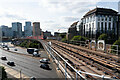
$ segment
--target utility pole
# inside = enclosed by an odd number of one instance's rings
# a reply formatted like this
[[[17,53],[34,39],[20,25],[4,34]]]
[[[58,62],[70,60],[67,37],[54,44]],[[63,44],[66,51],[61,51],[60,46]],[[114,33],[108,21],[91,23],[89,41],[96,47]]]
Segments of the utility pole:
[[[22,69],[20,69],[20,80],[22,80],[22,74],[21,73]]]

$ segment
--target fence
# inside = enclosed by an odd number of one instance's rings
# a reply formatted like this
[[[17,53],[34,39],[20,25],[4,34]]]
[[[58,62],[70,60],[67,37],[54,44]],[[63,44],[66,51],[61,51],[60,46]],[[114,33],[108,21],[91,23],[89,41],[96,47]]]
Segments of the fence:
[[[40,40],[40,41],[43,45],[46,50],[50,55],[53,60],[57,65],[58,69],[62,69],[61,70],[65,76],[65,80],[68,78],[71,79],[76,80],[74,79],[78,80],[76,79],[80,78],[80,80],[86,80],[88,79],[81,74],[81,73],[85,73],[84,74],[98,77],[102,78],[103,80],[106,79],[112,79],[109,77],[107,77],[103,75],[99,75],[86,72],[76,70],[69,62],[68,64],[68,61],[64,58],[56,51],[50,46],[52,45],[51,42],[49,43],[48,44]],[[76,76],[74,76],[69,72],[67,70],[67,66],[68,66],[73,69],[76,74]],[[58,58],[60,58],[62,60],[65,65],[64,66],[66,67],[63,67],[63,66],[60,62]],[[57,55],[57,57],[54,56]]]

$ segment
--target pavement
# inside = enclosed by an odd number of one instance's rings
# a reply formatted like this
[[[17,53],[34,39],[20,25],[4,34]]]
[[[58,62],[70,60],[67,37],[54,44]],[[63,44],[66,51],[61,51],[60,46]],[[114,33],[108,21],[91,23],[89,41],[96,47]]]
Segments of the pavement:
[[[5,70],[7,73],[8,78],[21,78],[22,77],[23,78],[29,78],[29,77],[22,73],[21,72],[21,77],[20,76],[20,71],[15,70],[3,64],[0,64],[1,67],[2,65],[5,69]]]

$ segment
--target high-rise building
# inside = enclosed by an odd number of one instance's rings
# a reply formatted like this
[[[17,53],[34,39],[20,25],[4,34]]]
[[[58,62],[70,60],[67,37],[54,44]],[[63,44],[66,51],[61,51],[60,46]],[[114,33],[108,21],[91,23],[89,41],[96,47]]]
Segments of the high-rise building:
[[[19,38],[22,37],[22,23],[18,22],[13,22],[12,25],[13,37]]]
[[[120,15],[120,0],[118,3],[118,11]]]
[[[2,37],[8,37],[6,38],[10,37],[8,38],[12,37],[12,31],[11,27],[10,27],[3,25],[0,27],[1,29],[2,36],[1,34]]]
[[[1,27],[2,33],[2,37],[8,37],[8,26],[2,25]]]
[[[34,22],[33,25],[33,36],[40,36],[42,34],[42,30],[40,28],[40,22]]]
[[[31,22],[25,22],[24,31],[25,38],[27,36],[32,36],[32,29]]]

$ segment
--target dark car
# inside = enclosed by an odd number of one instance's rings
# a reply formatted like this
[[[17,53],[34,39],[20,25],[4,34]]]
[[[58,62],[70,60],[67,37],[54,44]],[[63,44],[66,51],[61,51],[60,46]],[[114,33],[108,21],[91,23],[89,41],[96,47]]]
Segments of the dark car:
[[[7,59],[4,55],[3,57],[2,55],[1,60],[7,60]]]
[[[13,61],[10,61],[6,63],[11,66],[15,66],[15,63]]]
[[[50,69],[48,64],[41,64],[40,67],[44,69]]]
[[[9,47],[7,47],[7,50],[9,50]]]
[[[17,49],[14,49],[14,51],[17,51]]]

